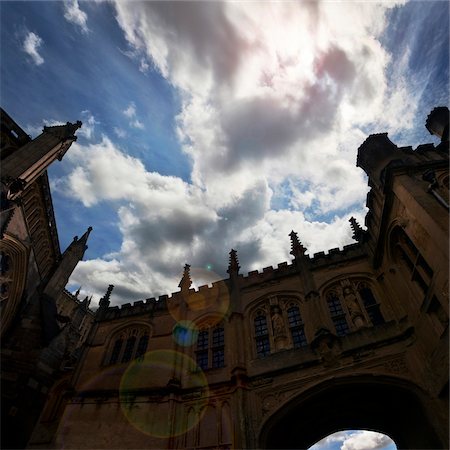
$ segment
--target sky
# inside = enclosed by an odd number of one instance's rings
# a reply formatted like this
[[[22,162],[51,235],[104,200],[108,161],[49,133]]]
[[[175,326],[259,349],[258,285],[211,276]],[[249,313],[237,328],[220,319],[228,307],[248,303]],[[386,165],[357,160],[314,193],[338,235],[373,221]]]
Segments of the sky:
[[[81,295],[93,295],[93,308],[110,283],[116,285],[111,298],[113,305],[177,292],[184,264],[189,263],[196,287],[227,276],[228,251],[237,249],[242,273],[291,260],[289,232],[294,229],[310,255],[352,243],[349,219],[352,215],[364,226],[367,177],[356,165],[357,150],[370,133],[388,132],[391,140],[399,146],[438,142],[423,126],[432,107],[448,104],[449,6],[447,1],[334,2],[330,1],[227,2],[75,1],[0,2],[1,45],[0,92],[2,106],[33,138],[40,134],[43,126],[82,120],[77,139],[61,162],[52,163],[49,174],[61,249],[92,225],[88,251],[72,275],[68,288],[73,291],[81,287]]]
[[[73,273],[68,288],[93,297],[94,308],[110,283],[116,285],[111,297],[113,306],[177,291],[184,264],[189,263],[195,286],[226,277],[229,250],[237,249],[242,273],[291,260],[288,232],[295,230],[310,254],[353,243],[348,219],[353,216],[364,226],[367,177],[356,165],[357,150],[370,133],[388,132],[390,139],[400,147],[438,141],[423,126],[432,107],[449,105],[449,4],[445,1],[402,1],[365,2],[347,1],[134,2],[73,0],[69,1],[0,1],[0,104],[33,138],[39,135],[43,126],[80,120],[84,123],[75,142],[62,160],[51,165],[49,175],[60,242],[62,251],[89,226],[93,227],[84,259]],[[385,435],[363,430],[344,430],[322,439],[311,450],[396,450],[395,444]]]

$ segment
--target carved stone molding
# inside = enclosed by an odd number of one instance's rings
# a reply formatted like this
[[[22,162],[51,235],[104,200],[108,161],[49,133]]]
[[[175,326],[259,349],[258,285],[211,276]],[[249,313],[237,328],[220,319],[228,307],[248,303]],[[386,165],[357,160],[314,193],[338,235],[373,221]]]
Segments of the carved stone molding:
[[[384,370],[390,373],[397,374],[407,374],[410,372],[404,357],[403,356],[385,362],[383,365]]]

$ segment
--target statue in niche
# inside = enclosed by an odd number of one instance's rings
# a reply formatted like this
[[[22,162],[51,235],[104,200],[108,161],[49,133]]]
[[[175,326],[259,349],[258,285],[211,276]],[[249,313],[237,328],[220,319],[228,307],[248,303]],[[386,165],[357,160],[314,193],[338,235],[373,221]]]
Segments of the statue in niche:
[[[272,316],[271,318],[272,322],[272,326],[276,350],[280,350],[288,348],[288,342],[285,324],[279,307],[275,306],[272,310]]]
[[[364,316],[360,307],[357,299],[351,287],[343,287],[343,292],[344,300],[350,314],[353,324],[358,328],[364,326]]]
[[[275,307],[273,310],[272,317],[272,321],[274,334],[274,338],[281,337],[285,337],[286,333],[284,321],[279,307]]]

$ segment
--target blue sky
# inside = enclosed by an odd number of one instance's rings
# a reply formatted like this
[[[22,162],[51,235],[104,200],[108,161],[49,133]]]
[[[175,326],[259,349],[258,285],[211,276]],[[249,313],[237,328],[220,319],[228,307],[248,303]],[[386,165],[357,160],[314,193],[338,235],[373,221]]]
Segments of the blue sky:
[[[37,136],[44,124],[83,120],[78,139],[61,163],[55,162],[49,171],[62,250],[90,225],[94,228],[85,258],[72,276],[70,289],[82,288],[82,295],[94,295],[94,305],[109,284],[116,284],[111,300],[117,304],[176,291],[184,263],[192,264],[194,282],[198,285],[225,276],[229,249],[236,248],[243,272],[290,260],[288,233],[294,228],[311,254],[352,243],[348,218],[353,215],[364,225],[367,182],[364,173],[355,166],[357,150],[368,134],[387,131],[391,139],[400,146],[436,141],[423,126],[433,106],[448,105],[449,7],[447,2],[278,2],[274,3],[166,2],[18,2],[1,2],[1,105],[31,136]]]

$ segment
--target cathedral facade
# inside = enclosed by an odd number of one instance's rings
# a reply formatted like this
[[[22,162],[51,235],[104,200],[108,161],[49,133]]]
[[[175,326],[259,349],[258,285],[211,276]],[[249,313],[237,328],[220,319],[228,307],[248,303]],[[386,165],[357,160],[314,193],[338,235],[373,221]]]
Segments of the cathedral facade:
[[[75,132],[81,126],[81,122],[44,128],[42,134],[32,140],[5,111],[1,110],[1,153],[0,270],[1,335],[1,448],[24,448],[41,413],[49,392],[55,384],[70,373],[69,369],[76,361],[93,315],[87,306],[87,300],[82,303],[64,289],[73,270],[84,254],[90,229],[78,240],[77,236],[64,252],[60,250],[47,172],[47,167],[57,159],[61,160],[65,153],[76,139]]]
[[[295,231],[290,234],[291,261],[241,275],[237,250],[229,253],[228,278],[193,290],[189,264],[185,266],[178,293],[111,307],[111,284],[94,314],[89,311],[87,300],[81,301],[58,286],[59,310],[70,308],[70,326],[82,330],[74,359],[45,392],[46,401],[27,448],[105,448],[163,448],[202,449],[307,448],[333,432],[348,429],[364,429],[382,432],[391,437],[399,448],[448,448],[448,251],[449,173],[448,108],[437,108],[428,116],[427,129],[441,138],[441,143],[399,148],[384,134],[370,135],[358,150],[357,165],[367,173],[370,189],[367,200],[366,230],[350,218],[355,244],[310,255]],[[16,325],[17,332],[25,327],[23,320]],[[75,312],[84,311],[82,323]]]

